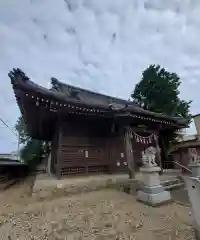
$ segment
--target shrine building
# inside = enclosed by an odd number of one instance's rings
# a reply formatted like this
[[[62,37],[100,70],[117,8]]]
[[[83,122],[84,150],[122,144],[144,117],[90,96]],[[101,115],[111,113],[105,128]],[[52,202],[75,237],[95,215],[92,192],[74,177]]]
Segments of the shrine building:
[[[79,174],[104,173],[115,173],[128,171],[128,168],[136,171],[142,164],[142,151],[150,147],[157,148],[156,161],[161,167],[162,163],[160,155],[160,150],[163,146],[158,141],[158,136],[166,130],[183,128],[187,127],[189,121],[185,119],[163,115],[164,114],[148,111],[143,109],[133,102],[101,94],[66,84],[52,77],[52,88],[48,89],[38,85],[33,82],[19,69],[13,69],[9,74],[16,99],[27,127],[30,136],[39,140],[51,141],[51,152],[48,163],[48,169],[50,173],[58,178],[64,175]]]

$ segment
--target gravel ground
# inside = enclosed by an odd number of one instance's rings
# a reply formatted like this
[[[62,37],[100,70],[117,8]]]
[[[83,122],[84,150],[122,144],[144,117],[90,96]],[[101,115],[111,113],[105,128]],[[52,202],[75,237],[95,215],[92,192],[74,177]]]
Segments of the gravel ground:
[[[11,196],[7,190],[6,194],[0,196],[0,239],[6,240],[45,239],[53,240],[66,239],[72,240],[87,239],[97,239],[95,240],[114,239],[137,239],[142,240],[148,238],[148,240],[190,239],[194,239],[191,225],[192,221],[190,214],[190,208],[175,203],[157,208],[150,207],[136,201],[135,197],[122,192],[111,190],[104,190],[80,194],[69,197],[63,197],[46,201],[33,202],[29,196],[30,188],[26,183],[17,189],[13,190]]]

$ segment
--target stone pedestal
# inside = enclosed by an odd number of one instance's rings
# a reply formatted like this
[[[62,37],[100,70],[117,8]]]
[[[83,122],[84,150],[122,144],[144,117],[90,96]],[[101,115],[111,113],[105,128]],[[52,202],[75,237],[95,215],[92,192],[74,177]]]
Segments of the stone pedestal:
[[[192,176],[195,177],[200,177],[200,163],[192,163],[187,166],[192,170]]]
[[[139,170],[142,172],[143,176],[143,186],[141,190],[139,191],[138,192],[137,199],[149,205],[154,206],[160,205],[165,203],[171,201],[171,196],[170,192],[166,191],[164,191],[164,187],[160,184],[159,173],[161,169],[157,166],[153,166],[149,167],[143,167]]]
[[[188,192],[189,199],[192,207],[193,219],[193,227],[195,231],[195,237],[196,240],[200,240],[200,210],[199,206],[200,198],[200,178],[196,177],[187,177],[186,180],[186,184]]]

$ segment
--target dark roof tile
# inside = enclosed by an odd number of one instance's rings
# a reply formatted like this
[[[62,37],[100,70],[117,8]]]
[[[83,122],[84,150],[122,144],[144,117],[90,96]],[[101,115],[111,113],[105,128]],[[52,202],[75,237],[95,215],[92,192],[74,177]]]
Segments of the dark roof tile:
[[[76,104],[80,104],[84,105],[88,107],[95,107],[100,109],[104,109],[107,111],[115,111],[119,112],[121,111],[127,113],[134,113],[140,115],[149,116],[153,118],[171,121],[178,125],[183,126],[187,126],[189,123],[189,119],[185,119],[176,117],[169,116],[159,113],[152,112],[141,108],[135,103],[130,101],[117,98],[98,93],[63,83],[52,77],[52,89],[47,89],[36,84],[29,80],[29,78],[19,69],[14,69],[8,74],[11,79],[11,82],[13,86],[15,93],[17,93],[17,89],[21,88],[25,91],[34,91],[39,93],[43,95],[57,100],[58,101],[64,101],[70,103]]]

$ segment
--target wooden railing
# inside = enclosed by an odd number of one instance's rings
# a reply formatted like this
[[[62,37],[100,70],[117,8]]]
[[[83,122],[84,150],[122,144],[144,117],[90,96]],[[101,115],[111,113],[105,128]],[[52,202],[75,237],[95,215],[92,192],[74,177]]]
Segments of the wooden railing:
[[[192,173],[192,170],[187,167],[183,165],[178,162],[174,161],[170,161],[168,162],[164,162],[163,167],[164,171],[166,169],[172,169],[171,166],[172,168],[174,164],[178,165],[180,168],[180,169],[184,170],[183,169],[188,172]]]
[[[179,166],[189,172],[192,173],[192,170],[179,163],[175,161],[172,162],[176,164]]]

